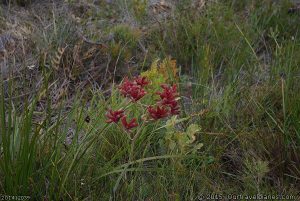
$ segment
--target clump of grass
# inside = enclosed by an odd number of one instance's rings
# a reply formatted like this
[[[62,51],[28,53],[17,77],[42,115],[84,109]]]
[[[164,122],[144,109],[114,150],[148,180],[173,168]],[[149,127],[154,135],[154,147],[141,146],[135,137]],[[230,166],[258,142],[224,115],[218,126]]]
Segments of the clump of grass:
[[[138,0],[133,0],[131,3],[130,7],[132,8],[134,15],[139,22],[143,23],[143,21],[145,21],[147,14],[148,2],[145,0],[140,1]]]
[[[35,103],[35,101],[31,103],[25,103],[25,110],[22,116],[18,116],[11,100],[10,99],[8,105],[4,100],[5,94],[3,85],[1,85],[1,105],[0,109],[1,117],[1,123],[0,127],[1,135],[1,150],[2,154],[1,165],[1,170],[4,174],[4,178],[2,186],[4,187],[4,192],[11,194],[23,193],[25,194],[29,193],[27,188],[30,184],[30,179],[33,174],[33,167],[35,163],[36,158],[35,157],[37,142],[38,130],[31,130],[33,124],[32,120]]]
[[[297,107],[292,111],[287,112],[287,105],[294,107],[296,103],[293,94],[289,96],[291,102],[287,103],[288,86],[294,88],[296,84],[291,84],[299,72],[296,56],[292,56],[298,49],[296,45],[299,37],[291,36],[298,32],[293,22],[300,17],[286,13],[290,4],[283,2],[279,4],[273,3],[262,5],[257,1],[240,5],[228,3],[210,3],[203,12],[199,14],[181,12],[180,18],[171,20],[161,25],[159,30],[155,30],[154,40],[161,50],[161,54],[175,57],[185,73],[190,76],[194,101],[194,114],[200,114],[205,108],[209,111],[205,116],[198,120],[202,128],[210,133],[216,133],[211,136],[203,136],[205,144],[214,144],[215,148],[206,150],[206,152],[222,157],[225,147],[236,145],[238,150],[240,145],[245,153],[255,150],[259,157],[265,159],[273,165],[283,163],[284,154],[290,155],[289,143],[293,142],[293,149],[298,149],[296,144],[298,125],[294,120],[294,115],[299,113]],[[283,175],[284,169],[271,169],[269,174],[277,177],[280,171],[282,180],[290,181],[289,177]],[[298,162],[295,158],[291,158],[290,162],[284,161],[287,166],[291,161]],[[253,9],[245,16],[245,8]],[[291,117],[287,124],[288,115]],[[239,160],[246,156],[241,156]],[[225,163],[220,160],[220,164]]]

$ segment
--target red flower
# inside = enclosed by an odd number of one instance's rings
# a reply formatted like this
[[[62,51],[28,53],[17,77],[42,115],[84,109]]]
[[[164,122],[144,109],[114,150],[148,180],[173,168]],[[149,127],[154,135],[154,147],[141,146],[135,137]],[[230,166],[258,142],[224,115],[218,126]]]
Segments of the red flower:
[[[143,87],[149,84],[149,82],[146,77],[144,77],[138,76],[135,80],[136,84],[142,87]]]
[[[170,98],[166,98],[162,99],[159,103],[162,105],[166,105],[164,106],[169,105],[174,105],[176,101],[176,104],[177,102],[178,101],[174,98],[176,97],[172,97]]]
[[[129,81],[128,78],[125,78],[121,85],[120,84],[119,89],[121,93],[123,96],[128,97],[132,100],[136,102],[137,101],[141,99],[146,93],[146,91],[139,85],[135,82]]]
[[[137,85],[133,85],[130,89],[128,95],[130,99],[136,102],[137,101],[141,99],[146,93],[146,92],[141,86]]]
[[[163,106],[156,106],[156,109],[151,106],[149,106],[148,109],[148,111],[151,117],[155,120],[157,120],[168,116],[169,112],[167,108]]]
[[[177,87],[175,84],[172,86],[170,86],[165,84],[161,86],[163,88],[163,92],[158,92],[156,93],[160,96],[161,100],[159,103],[164,106],[168,106],[170,109],[170,114],[172,115],[176,115],[180,113],[179,108],[178,102],[176,99],[178,95],[177,91]]]
[[[167,105],[169,106],[171,110],[170,111],[171,115],[177,115],[181,112],[180,111],[179,112],[180,108],[177,101],[175,100],[172,102],[170,102],[172,103]]]
[[[124,116],[124,110],[120,110],[114,111],[110,109],[106,115],[106,117],[109,119],[105,121],[108,123],[113,123],[111,122],[117,123],[120,119],[121,118]]]
[[[123,80],[123,81],[119,87],[119,89],[122,95],[126,96],[128,95],[131,88],[134,84],[133,82],[129,81],[127,77]]]
[[[133,128],[138,126],[138,123],[136,122],[136,118],[134,118],[128,123],[126,119],[126,116],[123,116],[121,120],[122,124],[123,125],[125,129],[129,130]]]
[[[163,88],[163,92],[157,92],[157,94],[161,96],[160,97],[163,101],[163,99],[167,99],[169,100],[174,99],[178,96],[177,91],[177,86],[174,84],[173,86],[169,86],[169,85],[164,84],[160,86]]]

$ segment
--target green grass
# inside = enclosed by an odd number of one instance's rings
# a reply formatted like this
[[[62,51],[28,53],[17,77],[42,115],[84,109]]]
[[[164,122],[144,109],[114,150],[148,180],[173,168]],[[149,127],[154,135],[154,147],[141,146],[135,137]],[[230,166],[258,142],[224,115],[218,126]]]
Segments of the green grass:
[[[195,200],[199,195],[212,193],[225,195],[234,194],[239,195],[272,194],[299,195],[300,169],[300,61],[299,14],[288,14],[289,2],[233,1],[208,2],[201,12],[188,7],[189,1],[178,3],[172,16],[153,25],[151,20],[147,21],[144,5],[128,0],[129,12],[137,21],[133,24],[117,23],[104,27],[101,36],[88,29],[83,30],[85,35],[104,43],[107,48],[81,42],[76,34],[75,22],[68,23],[69,18],[60,17],[53,10],[48,31],[37,31],[31,37],[33,44],[31,52],[38,61],[39,67],[36,73],[42,80],[36,93],[27,98],[16,98],[17,79],[1,80],[0,114],[0,195],[28,195],[33,200],[45,199],[50,200]],[[143,122],[141,105],[128,104],[119,94],[116,84],[122,78],[149,69],[152,62],[159,58],[163,59],[169,56],[176,59],[180,71],[178,84],[181,97],[181,115],[176,119],[167,119],[154,123],[145,123],[137,129],[136,139],[131,140],[129,134],[116,125],[105,123],[105,113],[108,108],[118,109],[127,107],[131,117],[136,117]],[[112,15],[115,4],[109,4],[109,15],[90,12],[86,20],[92,16],[95,24],[112,19]],[[67,47],[58,64],[59,68],[54,70],[51,62],[57,55],[57,48]],[[68,81],[67,92],[60,96],[59,101],[53,99],[59,86],[65,86],[64,80]],[[150,104],[153,97],[149,95],[141,103]],[[109,89],[108,93],[101,90],[105,87]],[[113,35],[112,39],[106,40],[108,35]],[[139,25],[147,27],[145,32]],[[81,85],[87,80],[92,83]],[[69,72],[77,71],[71,77]],[[158,75],[152,79],[161,79]]]

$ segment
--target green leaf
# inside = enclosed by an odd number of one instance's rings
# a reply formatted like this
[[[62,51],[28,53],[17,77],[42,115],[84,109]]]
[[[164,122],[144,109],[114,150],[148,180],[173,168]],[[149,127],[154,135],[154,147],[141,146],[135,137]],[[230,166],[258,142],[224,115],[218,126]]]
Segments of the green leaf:
[[[169,144],[170,151],[171,149],[173,151],[175,149],[176,145],[177,144],[173,141],[172,140]]]
[[[196,150],[198,150],[202,148],[203,147],[203,143],[199,143],[193,148]]]
[[[190,124],[186,131],[187,136],[188,134],[189,139],[189,143],[193,143],[196,139],[195,135],[197,135],[195,134],[201,130],[198,125],[194,124],[191,124],[191,126]]]

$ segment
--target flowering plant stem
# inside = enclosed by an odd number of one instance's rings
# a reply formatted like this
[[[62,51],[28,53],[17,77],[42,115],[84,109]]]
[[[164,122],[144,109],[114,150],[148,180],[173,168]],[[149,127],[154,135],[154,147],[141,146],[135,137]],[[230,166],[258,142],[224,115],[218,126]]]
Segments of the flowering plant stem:
[[[63,189],[68,177],[70,174],[71,170],[75,167],[76,163],[74,162],[78,161],[77,162],[83,157],[86,152],[96,140],[99,136],[100,135],[93,135],[90,140],[86,143],[82,143],[77,150],[70,165],[69,166],[66,174],[62,180],[62,181],[59,187],[59,196],[60,198]],[[99,132],[99,134],[103,134],[104,132],[108,127],[108,125],[105,125]],[[89,135],[85,135],[88,137],[84,138],[88,140]]]
[[[121,180],[125,174],[130,165],[134,160],[133,161],[134,157],[134,152],[136,140],[137,140],[140,134],[145,123],[144,121],[143,123],[139,129],[138,129],[133,137],[134,138],[131,138],[129,137],[131,141],[130,148],[129,159],[127,164],[124,168],[117,180],[115,185],[113,189],[113,196],[115,199],[116,192],[120,183]],[[130,131],[126,131],[127,133]]]
[[[129,158],[129,162],[131,162],[133,159],[133,155],[136,141],[140,134],[145,123],[144,121],[139,129],[138,129],[136,133],[131,140],[131,146]]]

